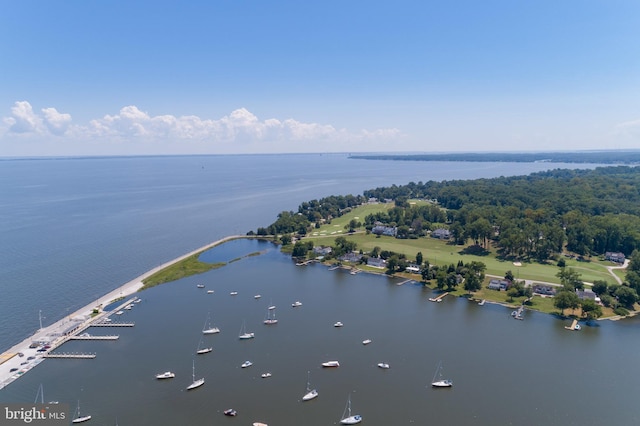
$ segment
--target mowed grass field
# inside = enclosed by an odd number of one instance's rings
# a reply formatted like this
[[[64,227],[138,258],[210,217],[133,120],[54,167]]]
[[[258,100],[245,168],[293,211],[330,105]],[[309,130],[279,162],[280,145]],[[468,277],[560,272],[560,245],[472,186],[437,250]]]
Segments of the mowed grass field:
[[[509,269],[517,279],[543,282],[560,283],[556,275],[560,269],[554,264],[541,264],[537,262],[528,262],[520,260],[521,266],[515,266],[512,260],[505,260],[498,257],[495,248],[489,248],[489,253],[485,256],[463,254],[464,249],[468,246],[453,245],[448,242],[428,237],[422,237],[418,239],[398,239],[391,237],[368,234],[361,228],[351,235],[345,227],[353,219],[363,222],[366,215],[391,209],[394,204],[367,204],[356,208],[350,212],[313,231],[306,239],[312,240],[316,246],[323,245],[333,245],[336,237],[342,236],[356,243],[358,249],[366,253],[371,252],[376,245],[381,249],[404,254],[410,261],[414,260],[417,253],[421,252],[423,256],[430,264],[441,265],[457,264],[461,259],[464,264],[473,261],[481,261],[487,266],[486,275],[504,276]],[[581,274],[580,279],[590,284],[596,280],[603,280],[611,284],[616,284],[615,280],[605,267],[615,265],[611,262],[592,259],[588,262],[565,258],[567,267],[572,268]],[[624,272],[616,271],[620,276],[624,277]]]

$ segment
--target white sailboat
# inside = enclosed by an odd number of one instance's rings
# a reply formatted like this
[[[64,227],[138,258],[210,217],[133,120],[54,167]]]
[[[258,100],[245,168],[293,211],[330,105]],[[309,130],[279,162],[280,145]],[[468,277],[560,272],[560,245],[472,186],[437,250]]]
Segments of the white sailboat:
[[[251,339],[255,337],[253,332],[247,332],[246,329],[246,324],[243,320],[243,322],[242,326],[240,330],[239,339],[245,340],[246,339]]]
[[[308,377],[307,381],[306,392],[305,394],[302,398],[303,401],[307,401],[316,398],[318,395],[318,391],[315,389],[311,389],[309,378],[310,374],[310,372],[308,372]]]
[[[262,322],[266,325],[272,325],[277,323],[278,321],[275,316],[275,310],[268,309],[267,312],[267,314],[265,320]]]
[[[351,414],[351,405],[350,394],[348,399],[347,404],[343,413],[342,419],[340,421],[341,424],[345,424],[349,425],[356,424],[360,423],[362,420],[362,416],[358,414],[354,415]]]
[[[220,332],[219,328],[211,326],[210,321],[210,312],[207,317],[207,319],[203,328],[202,333],[206,335],[209,334],[215,334]]]
[[[448,379],[443,379],[442,374],[442,362],[440,362],[437,368],[432,381],[432,387],[451,387],[452,385],[452,381]]]
[[[202,347],[202,337],[199,343],[198,348],[196,352],[197,355],[205,354],[211,352],[212,352],[213,348],[211,347]]]
[[[190,390],[194,389],[203,385],[206,379],[202,378],[197,380],[195,378],[195,361],[193,361],[192,372],[192,382],[186,389],[186,390]]]
[[[43,385],[41,384],[40,383],[38,391],[35,398],[34,403],[39,403],[44,404],[44,396]],[[48,404],[58,404],[58,401],[49,401]],[[39,399],[40,401],[37,400]]]
[[[82,416],[80,412],[80,408],[79,399],[78,402],[76,412],[74,417],[72,421],[72,423],[80,423],[85,422],[91,419],[92,415],[88,415]]]

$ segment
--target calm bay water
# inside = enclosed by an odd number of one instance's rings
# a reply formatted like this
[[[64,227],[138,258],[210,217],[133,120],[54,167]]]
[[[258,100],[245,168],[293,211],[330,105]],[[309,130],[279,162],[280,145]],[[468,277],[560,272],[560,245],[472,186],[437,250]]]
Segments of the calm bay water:
[[[266,251],[262,256],[248,257],[206,274],[166,284],[139,294],[144,301],[122,317],[136,322],[135,328],[118,330],[118,342],[69,342],[63,350],[98,352],[95,360],[47,360],[0,392],[0,400],[32,402],[41,382],[47,398],[72,403],[81,398],[84,412],[94,415],[92,424],[147,425],[184,425],[264,422],[273,425],[326,425],[338,422],[348,395],[366,424],[527,425],[636,424],[640,419],[640,410],[635,402],[640,367],[633,361],[638,351],[638,321],[601,322],[578,333],[564,331],[565,322],[548,315],[527,313],[525,321],[512,321],[508,309],[450,298],[439,304],[429,302],[432,293],[415,284],[396,285],[397,280],[365,274],[352,275],[320,266],[296,267],[270,243],[236,241],[214,249],[210,256],[229,260],[256,251]],[[271,223],[279,211],[294,209],[303,201],[333,194],[361,193],[365,189],[394,183],[521,174],[558,166],[549,164],[406,163],[350,160],[338,155],[195,157],[0,161],[0,212],[3,241],[0,255],[3,297],[0,302],[2,346],[4,350],[36,329],[39,308],[50,322],[161,263],[225,235],[244,232]],[[208,312],[222,333],[204,338],[215,348],[212,354],[194,356]],[[436,391],[428,386],[439,360],[455,387]],[[314,401],[302,403],[308,373],[321,395]],[[204,387],[187,393],[194,358],[197,376],[206,378]],[[277,305],[278,325],[263,326],[267,305]],[[237,336],[243,321],[257,338],[240,342]],[[178,377],[162,383],[153,379],[154,373],[172,370]],[[321,361],[339,359],[340,369],[320,369]],[[220,412],[232,406],[240,413],[236,419],[225,418]],[[390,370],[379,370],[375,365],[382,360],[391,364]],[[239,364],[248,359],[255,365],[243,370]],[[338,330],[331,325],[338,319],[346,325]],[[274,373],[270,379],[259,378],[265,370]],[[298,309],[290,306],[295,299],[304,302]],[[361,342],[368,337],[374,342],[364,347]]]

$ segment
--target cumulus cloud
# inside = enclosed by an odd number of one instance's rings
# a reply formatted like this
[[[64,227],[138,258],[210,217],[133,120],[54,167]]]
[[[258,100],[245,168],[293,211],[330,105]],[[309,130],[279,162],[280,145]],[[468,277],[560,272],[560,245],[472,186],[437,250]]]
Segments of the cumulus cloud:
[[[70,114],[63,113],[59,113],[55,108],[43,108],[42,111],[44,116],[43,121],[46,126],[51,133],[57,135],[61,135],[65,133],[69,127],[72,119]]]
[[[22,133],[42,132],[42,119],[34,113],[33,109],[29,102],[25,101],[20,101],[15,103],[11,110],[12,115],[4,119],[5,123],[9,123],[9,132]]]
[[[243,146],[264,147],[267,152],[270,146],[278,145],[283,146],[314,146],[309,142],[322,142],[324,148],[329,149],[342,146],[348,142],[391,142],[398,139],[402,134],[396,129],[386,129],[351,131],[324,124],[301,122],[291,118],[282,120],[274,118],[260,119],[245,108],[236,109],[229,114],[218,119],[206,119],[193,115],[184,116],[162,115],[153,116],[134,105],[124,106],[118,113],[91,120],[85,125],[72,125],[71,114],[61,113],[52,107],[43,108],[40,114],[35,113],[28,101],[15,102],[11,116],[3,118],[9,132],[14,133],[48,135],[94,141],[139,141],[164,142],[197,141],[210,146],[213,153],[220,146]]]

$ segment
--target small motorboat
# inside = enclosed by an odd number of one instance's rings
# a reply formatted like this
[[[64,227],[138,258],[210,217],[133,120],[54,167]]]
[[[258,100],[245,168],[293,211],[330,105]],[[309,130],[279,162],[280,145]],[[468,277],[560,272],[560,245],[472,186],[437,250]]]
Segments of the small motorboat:
[[[260,376],[263,378],[268,378],[272,376],[272,373],[268,372],[264,373]]]
[[[156,379],[167,379],[174,378],[176,374],[170,371],[167,371],[163,373],[156,374]]]
[[[365,339],[367,340],[363,340],[362,343],[363,345],[367,345],[371,343],[373,341],[370,339]]]
[[[335,323],[334,322],[334,327],[342,327],[343,325],[343,323],[339,321]]]
[[[244,362],[241,366],[241,368],[245,368],[249,367],[254,364],[250,361],[248,360]]]
[[[390,367],[391,366],[387,363],[382,362],[377,364],[378,367],[384,369],[389,369]]]
[[[339,367],[340,365],[338,361],[332,360],[334,361],[329,361],[322,363],[322,366],[325,367]]]
[[[229,416],[235,416],[237,415],[237,411],[233,409],[229,408],[229,409],[223,411],[224,415]]]
[[[292,303],[292,307],[297,307],[302,306],[302,303],[299,301],[294,301],[296,302]]]

